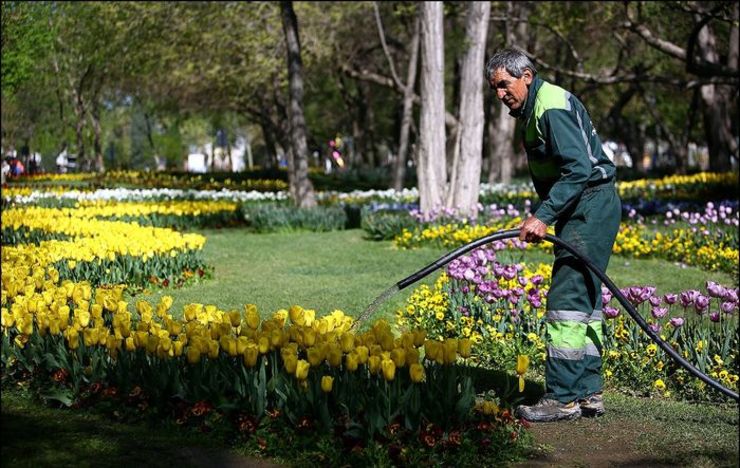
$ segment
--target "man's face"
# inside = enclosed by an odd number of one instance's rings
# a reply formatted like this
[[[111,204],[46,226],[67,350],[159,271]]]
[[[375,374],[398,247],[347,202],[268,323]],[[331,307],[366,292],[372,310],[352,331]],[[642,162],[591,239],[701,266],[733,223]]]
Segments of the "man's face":
[[[492,89],[496,90],[497,98],[500,100],[511,110],[519,110],[523,106],[528,94],[528,86],[532,83],[533,77],[532,73],[529,69],[525,69],[521,77],[517,78],[513,77],[503,68],[500,68],[495,71],[490,79],[489,83]]]

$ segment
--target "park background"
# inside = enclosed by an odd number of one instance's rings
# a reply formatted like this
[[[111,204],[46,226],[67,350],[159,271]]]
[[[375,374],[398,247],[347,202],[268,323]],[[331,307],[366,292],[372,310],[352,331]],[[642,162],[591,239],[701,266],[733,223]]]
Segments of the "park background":
[[[137,463],[129,449],[138,436],[94,431],[108,419],[68,424],[70,449],[58,454],[51,445],[30,458],[24,448],[48,443],[39,429],[76,416],[67,409],[47,413],[48,406],[95,408],[127,425],[161,417],[163,438],[143,453],[185,444],[180,426],[216,434],[207,443],[294,463],[331,464],[351,455],[356,464],[491,463],[539,457],[564,463],[637,462],[723,465],[737,462],[737,408],[675,368],[611,303],[607,325],[607,397],[616,410],[603,420],[574,426],[587,435],[620,432],[614,445],[631,447],[597,459],[585,451],[560,460],[553,433],[524,427],[506,411],[523,398],[535,398],[542,373],[542,315],[551,253],[546,246],[496,245],[464,260],[478,275],[456,264],[418,287],[395,296],[366,323],[353,346],[344,343],[342,359],[394,337],[376,355],[385,368],[359,365],[367,380],[354,380],[345,360],[336,368],[328,350],[345,330],[340,310],[355,318],[384,289],[452,248],[496,230],[515,227],[535,201],[516,122],[490,92],[482,76],[485,60],[503,46],[525,49],[544,78],[573,92],[584,102],[614,163],[623,204],[623,224],[608,273],[658,330],[702,369],[737,391],[738,135],[738,6],[728,2],[185,2],[2,2],[3,301],[3,390],[14,389],[3,403],[3,426],[14,428],[8,458],[18,463],[72,463],[105,455]],[[211,331],[203,345],[179,333],[176,321],[232,322],[241,354],[267,336],[288,311],[293,329],[258,354],[271,367],[267,396],[244,353],[245,383],[240,387],[211,385],[209,391],[179,389],[173,404],[170,384],[142,374],[137,385],[120,377],[125,365],[171,371],[181,383],[197,358],[214,363],[211,377],[225,378],[235,367],[227,333]],[[325,359],[299,378],[283,348],[309,361],[308,328],[325,338]],[[646,428],[650,418],[664,418],[669,436],[627,440],[628,428]],[[446,358],[434,343],[420,347],[407,333],[421,327],[429,340],[447,344]],[[133,319],[84,319],[98,305],[105,314],[129,314]],[[70,314],[62,329],[52,328],[46,309]],[[346,449],[332,448],[335,440],[306,429],[332,427]],[[125,335],[135,329],[152,337],[167,327],[170,341]],[[359,389],[375,398],[353,404],[343,398]],[[410,373],[399,349],[425,366]],[[368,409],[379,401],[394,402],[395,412]],[[492,431],[482,446],[471,427]],[[442,390],[437,379],[458,380],[459,386]],[[262,325],[252,334],[255,312],[248,304],[256,304]],[[686,434],[697,434],[692,445],[677,447]],[[526,392],[516,392],[517,379],[527,377]],[[420,408],[414,392],[429,397]]]

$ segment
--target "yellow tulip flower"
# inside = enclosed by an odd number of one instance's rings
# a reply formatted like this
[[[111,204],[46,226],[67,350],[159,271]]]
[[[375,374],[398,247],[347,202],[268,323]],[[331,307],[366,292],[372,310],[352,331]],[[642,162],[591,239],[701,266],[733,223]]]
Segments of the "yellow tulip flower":
[[[297,380],[306,380],[309,372],[310,365],[306,360],[301,359],[297,361],[295,373]]]
[[[243,360],[245,365],[249,368],[253,367],[256,365],[259,354],[259,349],[257,345],[253,343],[249,343],[246,347],[243,354]]]
[[[357,370],[359,364],[357,355],[353,352],[351,352],[345,356],[345,365],[347,370],[351,372],[353,372]]]
[[[330,376],[322,376],[321,383],[321,387],[323,392],[328,393],[332,391],[333,386],[334,378]]]
[[[525,387],[525,381],[523,376],[528,369],[530,362],[529,356],[525,355],[518,355],[517,359],[517,363],[516,372],[519,377],[519,392],[523,392]]]
[[[382,359],[381,366],[384,378],[388,381],[392,381],[395,378],[396,366],[392,359]]]
[[[410,365],[409,370],[411,381],[417,383],[422,382],[425,378],[425,370],[423,366],[417,362]]]

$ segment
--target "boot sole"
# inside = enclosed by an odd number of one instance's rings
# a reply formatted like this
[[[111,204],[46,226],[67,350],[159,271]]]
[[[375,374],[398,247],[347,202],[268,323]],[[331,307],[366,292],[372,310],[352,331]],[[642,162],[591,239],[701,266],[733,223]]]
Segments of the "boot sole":
[[[573,420],[577,419],[581,417],[582,413],[581,411],[571,413],[550,415],[537,418],[530,419],[525,416],[520,414],[519,416],[529,422],[552,422],[569,420]]]

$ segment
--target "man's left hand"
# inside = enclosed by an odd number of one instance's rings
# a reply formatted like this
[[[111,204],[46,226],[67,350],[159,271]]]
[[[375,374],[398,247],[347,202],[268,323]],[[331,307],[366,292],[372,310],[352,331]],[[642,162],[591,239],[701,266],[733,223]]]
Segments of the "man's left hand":
[[[519,240],[536,243],[543,240],[547,231],[547,225],[534,216],[531,216],[524,221],[520,228]]]

